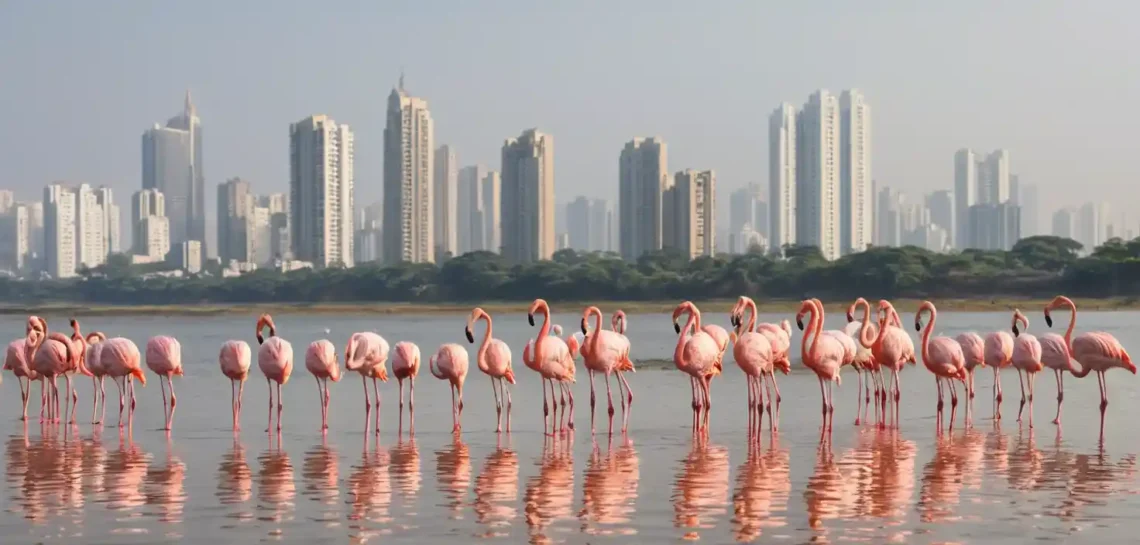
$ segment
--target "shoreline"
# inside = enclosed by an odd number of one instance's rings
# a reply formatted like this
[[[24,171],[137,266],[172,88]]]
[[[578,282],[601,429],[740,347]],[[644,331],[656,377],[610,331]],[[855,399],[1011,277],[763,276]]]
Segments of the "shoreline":
[[[0,305],[0,315],[17,315],[155,316],[160,315],[189,316],[254,315],[266,312],[279,315],[318,314],[412,315],[419,314],[463,314],[478,306],[491,313],[526,313],[530,303],[522,301],[493,301],[478,303],[279,303],[257,304],[129,305],[91,305],[60,303],[33,305]],[[1041,309],[1050,300],[1031,298],[964,298],[933,300],[940,310],[946,312],[989,312],[1010,311],[1014,308]],[[608,312],[619,308],[630,314],[670,313],[680,301],[587,301],[583,302],[551,302],[554,312],[576,311],[590,305],[598,305]],[[1097,311],[1140,310],[1140,299],[1128,298],[1077,299],[1075,303],[1079,309]],[[762,300],[756,302],[759,313],[794,313],[799,309],[800,300]],[[711,312],[727,312],[736,301],[731,300],[694,300],[698,307]],[[923,300],[915,299],[897,299],[892,301],[900,313],[914,312]],[[833,302],[825,302],[826,311],[844,313],[849,302]]]

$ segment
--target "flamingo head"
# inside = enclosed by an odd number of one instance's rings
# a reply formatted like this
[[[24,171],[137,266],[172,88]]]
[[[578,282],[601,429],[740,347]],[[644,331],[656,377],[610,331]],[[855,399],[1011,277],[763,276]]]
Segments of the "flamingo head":
[[[542,299],[536,299],[529,308],[528,313],[528,319],[529,325],[533,327],[535,324],[534,318],[534,314],[544,308],[548,310],[550,309],[546,301]]]
[[[1028,319],[1021,313],[1019,309],[1014,309],[1011,328],[1012,332],[1015,337],[1018,337],[1020,333],[1018,326],[1019,322],[1023,325],[1025,329],[1028,329]],[[1047,322],[1052,322],[1048,318],[1047,316]]]
[[[580,321],[580,328],[583,335],[588,335],[587,321],[585,317],[583,317]]]
[[[796,315],[796,322],[797,326],[801,331],[804,330],[803,318],[806,313],[810,312],[815,313],[815,302],[811,299],[807,299],[802,301],[800,309]]]
[[[730,323],[734,328],[739,326],[741,321],[740,316],[739,318],[734,310],[730,315]]]
[[[687,311],[692,312],[693,304],[689,301],[684,301],[675,308],[672,314],[672,319],[675,332],[679,334],[681,332],[681,328],[678,322],[678,318]]]
[[[465,334],[468,341],[473,344],[475,341],[471,328],[469,326],[465,328]]]
[[[1048,327],[1052,328],[1053,322],[1050,312],[1052,305],[1047,305],[1044,310],[1044,319]]]

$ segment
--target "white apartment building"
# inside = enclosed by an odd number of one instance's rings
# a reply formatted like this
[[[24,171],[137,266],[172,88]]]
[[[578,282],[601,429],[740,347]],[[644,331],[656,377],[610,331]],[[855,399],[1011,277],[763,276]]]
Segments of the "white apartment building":
[[[458,165],[455,150],[444,144],[434,151],[434,182],[432,195],[433,205],[433,237],[435,245],[435,258],[438,262],[444,254],[458,255],[457,232]]]
[[[435,209],[433,201],[434,140],[433,123],[427,101],[407,94],[402,83],[389,95],[386,126],[384,133],[384,167],[383,182],[384,208],[382,234],[385,263],[411,262],[416,263],[435,262],[435,252],[433,213]]]
[[[685,170],[675,174],[673,187],[667,191],[664,198],[665,214],[665,234],[664,247],[678,250],[691,258],[715,255],[716,248],[715,233],[716,229],[715,216],[715,172],[710,170],[705,171]]]
[[[51,184],[44,189],[44,236],[45,270],[52,278],[67,278],[75,276],[78,264],[76,239],[77,193],[74,189],[66,187],[61,184]]]
[[[769,223],[768,230],[769,240],[772,250],[778,251],[786,245],[797,243],[797,217],[796,213],[797,199],[797,136],[796,109],[790,104],[784,103],[769,116]]]
[[[485,222],[483,204],[483,180],[489,171],[484,165],[473,165],[460,169],[457,176],[456,199],[456,230],[458,254],[487,249],[484,242]]]
[[[167,197],[167,216],[170,220],[172,242],[177,243],[192,240],[205,241],[205,214],[202,133],[200,121],[188,90],[185,99],[183,112],[169,119],[165,126],[156,124],[142,135],[142,188],[147,189],[157,189]]]
[[[874,233],[871,155],[871,108],[860,91],[853,89],[842,92],[839,100],[841,120],[840,137],[840,195],[841,249],[844,254],[864,251],[873,241]]]
[[[668,172],[667,144],[659,137],[638,137],[625,144],[619,158],[619,195],[618,204],[619,240],[620,252],[623,258],[633,260],[646,253],[662,249],[663,243],[663,199],[665,192],[674,184]]]
[[[325,115],[315,115],[292,124],[290,128],[290,204],[291,238],[294,254],[298,260],[313,262],[318,268],[337,264],[350,268],[354,262],[353,242],[354,178],[354,136],[348,125],[340,124]]]
[[[27,204],[14,202],[7,205],[5,210],[0,216],[0,268],[16,273],[25,271],[31,263],[31,213],[30,208]],[[0,201],[5,198],[0,194]]]
[[[502,249],[502,182],[500,172],[492,170],[488,172],[482,181],[482,201],[483,241],[483,249],[495,253],[501,253]]]
[[[799,245],[818,247],[824,258],[831,260],[838,259],[841,254],[841,219],[840,158],[841,121],[839,100],[825,89],[812,94],[797,116],[796,173],[797,177],[796,200],[796,240]]]
[[[132,194],[131,218],[134,234],[132,250],[134,262],[151,262],[163,260],[170,249],[169,219],[165,215],[165,197],[160,191],[153,189],[144,189]]]
[[[555,251],[554,206],[554,146],[552,136],[533,129],[527,129],[517,138],[508,139],[502,147],[501,218],[502,255],[510,262],[525,262],[550,259]]]

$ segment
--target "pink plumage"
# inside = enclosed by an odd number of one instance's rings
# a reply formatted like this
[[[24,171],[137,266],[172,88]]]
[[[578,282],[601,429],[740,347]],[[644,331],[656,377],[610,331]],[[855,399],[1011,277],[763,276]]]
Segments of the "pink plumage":
[[[965,361],[966,370],[971,371],[976,367],[985,365],[985,343],[981,336],[973,332],[966,332],[959,335],[955,338],[962,350]]]
[[[138,347],[129,339],[121,337],[114,337],[101,341],[100,362],[106,370],[106,374],[112,377],[119,389],[120,399],[119,427],[124,425],[122,417],[123,409],[126,405],[124,395],[130,398],[128,414],[128,421],[132,420],[135,407],[135,401],[133,380],[136,379],[145,386],[146,382],[146,377],[142,370],[141,356]],[[123,379],[124,385],[120,386],[120,379]]]
[[[447,343],[440,346],[437,352],[429,359],[429,369],[433,376],[439,379],[448,381],[453,393],[452,399],[453,409],[453,431],[457,432],[461,430],[461,415],[463,407],[463,386],[468,370],[469,357],[465,348],[455,343]]]
[[[840,371],[845,353],[844,347],[836,337],[823,333],[824,313],[822,304],[812,300],[806,300],[801,303],[801,309],[797,314],[797,322],[802,324],[802,315],[811,314],[811,319],[801,339],[801,354],[804,365],[815,373],[821,385],[823,408],[823,430],[832,430],[833,404],[831,397],[832,382],[840,382]],[[810,337],[811,343],[807,342]]]
[[[232,426],[234,431],[240,430],[240,414],[244,390],[244,384],[247,378],[251,364],[251,350],[249,344],[240,340],[230,340],[223,343],[220,349],[218,358],[220,370],[231,382],[231,398]]]
[[[306,351],[305,360],[306,369],[314,376],[320,379],[330,379],[334,382],[340,381],[341,371],[337,361],[336,347],[327,338],[311,342]]]
[[[610,376],[627,366],[630,344],[628,338],[615,331],[602,329],[602,312],[597,306],[591,306],[584,309],[581,321],[581,329],[584,336],[580,351],[590,378],[591,400],[591,433],[595,432],[595,416],[596,400],[593,377],[594,373],[601,373],[605,380],[607,388],[608,412],[610,429],[612,432],[614,411],[609,380]],[[594,321],[594,330],[589,332],[588,323],[592,317]],[[631,363],[628,367],[632,369]]]
[[[267,380],[267,386],[269,390],[270,408],[268,416],[268,425],[266,431],[270,432],[273,428],[273,386],[270,382],[276,382],[277,404],[277,430],[279,434],[282,428],[281,417],[283,412],[282,387],[289,379],[293,370],[294,356],[291,344],[277,335],[275,324],[269,314],[262,314],[257,321],[256,337],[260,345],[258,352],[258,366]],[[264,338],[262,332],[267,327],[269,331],[269,339]]]
[[[150,338],[146,346],[146,364],[152,371],[161,376],[174,375],[182,376],[184,372],[182,364],[180,343],[175,337],[161,335]]]

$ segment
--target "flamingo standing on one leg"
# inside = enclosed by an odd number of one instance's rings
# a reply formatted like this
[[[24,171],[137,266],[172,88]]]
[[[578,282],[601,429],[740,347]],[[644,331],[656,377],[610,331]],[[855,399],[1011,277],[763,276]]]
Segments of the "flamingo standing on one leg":
[[[341,370],[337,361],[336,349],[332,342],[326,339],[311,342],[306,351],[305,362],[306,369],[312,374],[318,387],[319,401],[321,406],[322,424],[322,433],[327,433],[329,408],[331,393],[328,386],[328,381],[339,382],[342,375]]]
[[[403,410],[404,406],[403,389],[403,379],[409,379],[409,413],[410,435],[414,435],[414,381],[421,366],[421,352],[416,344],[405,341],[396,343],[393,353],[392,370],[398,381],[399,393],[399,413],[398,433],[402,434]]]
[[[277,336],[274,322],[269,314],[263,314],[258,318],[256,337],[260,347],[258,353],[258,366],[266,378],[269,391],[269,406],[268,423],[266,432],[271,432],[273,428],[273,386],[271,382],[277,382],[277,431],[279,435],[282,428],[281,419],[283,408],[283,404],[281,388],[289,380],[293,367],[293,350],[289,342]],[[267,327],[269,331],[269,339],[264,338],[261,331]]]
[[[831,382],[840,382],[840,372],[845,349],[836,337],[822,334],[823,314],[822,305],[817,305],[811,300],[804,300],[797,314],[797,326],[804,331],[801,342],[801,352],[804,365],[816,373],[820,385],[822,399],[823,431],[832,430],[833,406],[831,399]],[[810,313],[811,318],[805,331],[802,316]],[[809,336],[812,340],[810,347],[808,343]]]
[[[100,342],[101,348],[99,354],[101,364],[106,370],[106,374],[112,377],[119,393],[119,428],[124,427],[123,410],[126,405],[125,398],[130,400],[127,422],[133,424],[133,415],[136,405],[136,399],[134,391],[134,379],[137,379],[145,388],[146,378],[142,370],[142,364],[140,352],[134,342],[129,339],[121,337],[113,337]]]
[[[768,340],[773,352],[773,368],[760,378],[765,391],[766,399],[763,409],[767,411],[771,430],[776,432],[779,428],[780,405],[782,400],[776,379],[775,370],[779,370],[785,375],[790,372],[790,361],[789,354],[791,343],[791,326],[789,320],[783,320],[780,324],[766,323],[756,323],[757,315],[756,303],[750,297],[740,296],[733,312],[739,322],[743,320],[743,312],[747,309],[750,315],[748,322],[742,331],[755,331],[765,336]],[[773,415],[773,397],[775,402],[775,410]],[[770,382],[772,392],[768,388]]]
[[[375,433],[379,435],[380,423],[380,396],[377,381],[387,382],[388,378],[386,364],[389,354],[389,345],[384,338],[374,332],[357,332],[352,335],[346,345],[345,368],[350,371],[356,371],[360,373],[364,390],[366,432],[369,425],[369,418],[373,405],[369,400],[369,394],[367,386],[368,378],[372,379],[375,409]]]
[[[721,350],[715,339],[701,328],[701,315],[699,309],[690,301],[684,301],[674,309],[672,318],[675,331],[679,335],[673,358],[677,368],[690,375],[692,391],[692,407],[694,411],[693,428],[694,432],[703,430],[707,431],[709,422],[708,414],[711,409],[711,403],[707,378],[714,370]],[[686,325],[682,328],[676,320],[684,313],[688,314]],[[702,407],[705,415],[702,421],[701,414]],[[695,332],[688,334],[695,328]]]
[[[966,413],[966,427],[972,426],[972,418],[974,394],[974,370],[978,367],[985,367],[985,349],[984,340],[976,332],[966,332],[955,337],[963,352],[968,379],[966,387],[967,400],[965,409]]]
[[[93,386],[93,409],[92,424],[102,424],[105,418],[106,402],[104,378],[108,373],[101,360],[102,341],[106,341],[106,335],[101,332],[96,331],[86,334],[86,346],[85,365],[92,374]],[[101,405],[102,411],[98,410]]]
[[[967,387],[967,372],[965,366],[965,358],[960,343],[948,337],[940,336],[933,339],[930,338],[936,322],[937,312],[934,304],[929,301],[923,301],[915,315],[915,330],[921,332],[921,351],[923,363],[935,376],[938,393],[937,412],[937,424],[940,434],[943,405],[942,382],[948,382],[951,398],[951,413],[949,427],[952,431],[958,398],[954,381],[959,379]],[[929,314],[929,321],[923,330],[922,316],[925,311]]]
[[[528,310],[528,323],[533,327],[535,323],[534,316],[535,312],[542,313],[543,323],[536,338],[524,348],[523,360],[526,365],[542,375],[543,379],[544,406],[544,433],[550,411],[546,398],[546,383],[550,382],[552,399],[554,395],[554,383],[558,381],[565,394],[564,383],[574,382],[576,369],[573,358],[580,348],[576,338],[572,337],[565,341],[559,337],[550,335],[551,326],[549,305],[542,299],[536,299]],[[562,431],[573,430],[573,395],[571,390],[569,399],[570,407],[570,418],[568,426]]]
[[[754,305],[749,309],[753,311],[748,323],[749,328],[745,331],[743,318],[734,310],[729,317],[736,329],[733,336],[733,350],[734,358],[746,377],[748,392],[749,436],[759,438],[762,422],[764,393],[763,386],[763,377],[772,371],[774,358],[771,344],[766,336],[752,330],[755,319],[755,309]]]
[[[1033,429],[1033,409],[1034,387],[1036,373],[1042,370],[1043,366],[1041,361],[1042,349],[1040,342],[1032,335],[1019,330],[1018,323],[1022,323],[1024,328],[1028,330],[1028,320],[1018,309],[1014,309],[1012,327],[1013,334],[1015,338],[1011,363],[1018,371],[1022,394],[1017,421],[1021,422],[1023,409],[1026,403],[1026,389],[1028,389],[1029,415],[1029,427]],[[1025,375],[1024,381],[1022,377],[1023,371]]]
[[[504,403],[507,411],[506,424],[506,431],[510,433],[510,425],[512,404],[510,394],[504,380],[511,385],[515,384],[515,378],[512,368],[512,354],[508,345],[500,339],[493,338],[493,325],[491,316],[479,307],[473,309],[467,321],[465,332],[468,342],[473,344],[475,340],[473,329],[474,323],[481,319],[486,321],[486,332],[476,354],[476,361],[478,368],[490,378],[496,405],[496,433],[502,432],[502,415]]]
[[[1012,361],[1012,357],[1014,340],[1010,333],[1004,330],[1000,330],[987,334],[984,338],[984,365],[992,368],[994,373],[993,396],[993,420],[1001,420],[1000,406],[1003,399],[1003,393],[1000,381],[1000,369],[1009,366]]]
[[[624,375],[624,372],[636,372],[632,361],[626,353],[622,363],[615,372],[618,379],[619,395],[622,412],[622,433],[626,432],[628,428],[628,424],[629,412],[632,408],[633,396],[632,391]],[[626,315],[623,310],[619,309],[612,314],[611,323],[612,330],[624,336],[628,325],[628,321]],[[625,393],[621,392],[624,386]]]
[[[33,381],[41,380],[39,376],[29,364],[26,358],[26,352],[27,338],[22,338],[13,341],[8,345],[3,369],[11,371],[16,376],[20,386],[21,392],[22,413],[21,420],[27,421],[27,408],[31,393]],[[45,402],[43,396],[41,393],[41,412]]]
[[[231,405],[233,420],[233,431],[240,431],[240,414],[244,390],[244,384],[248,376],[251,363],[251,348],[245,341],[237,340],[229,340],[222,344],[218,359],[221,371],[231,382]]]
[[[429,359],[429,370],[437,379],[449,381],[452,395],[453,432],[458,434],[461,430],[461,415],[463,408],[462,388],[468,371],[469,357],[463,346],[455,343],[445,343],[437,350],[436,354]]]
[[[857,388],[857,413],[854,425],[860,425],[860,418],[863,412],[869,408],[871,401],[871,388],[873,382],[874,388],[875,410],[877,415],[879,408],[879,401],[882,394],[877,374],[878,366],[872,353],[871,348],[878,334],[878,326],[871,322],[871,313],[870,304],[866,299],[859,297],[847,308],[846,317],[848,321],[845,331],[855,339],[858,345],[853,366],[859,374],[859,384]],[[859,321],[855,320],[854,313],[858,307],[863,307],[863,318]]]
[[[590,306],[584,310],[581,320],[581,329],[585,339],[580,349],[588,372],[591,391],[590,401],[591,411],[591,434],[595,433],[595,403],[594,373],[602,373],[606,384],[608,401],[609,433],[612,435],[614,410],[609,376],[623,366],[628,358],[630,347],[628,338],[617,332],[602,329],[602,312],[595,306]],[[594,332],[590,333],[588,327],[588,319],[594,317]]]
[[[1052,328],[1051,310],[1068,306],[1071,312],[1071,319],[1064,338],[1067,346],[1074,359],[1080,364],[1081,370],[1072,372],[1075,378],[1082,378],[1095,371],[1097,374],[1101,397],[1100,408],[1101,417],[1100,430],[1100,442],[1104,442],[1104,423],[1106,410],[1108,403],[1105,375],[1106,371],[1113,368],[1123,368],[1135,375],[1138,371],[1126,350],[1113,335],[1103,332],[1086,332],[1073,339],[1072,334],[1076,321],[1077,310],[1073,301],[1065,296],[1056,296],[1045,308],[1045,319],[1048,326]]]
[[[183,376],[184,372],[181,359],[181,347],[179,342],[175,337],[161,335],[150,338],[146,346],[146,365],[159,376],[163,394],[165,424],[163,429],[167,431],[172,430],[173,419],[176,406],[176,397],[174,391],[172,379],[174,375]],[[168,412],[165,388],[162,382],[164,376],[170,389],[169,410]]]

